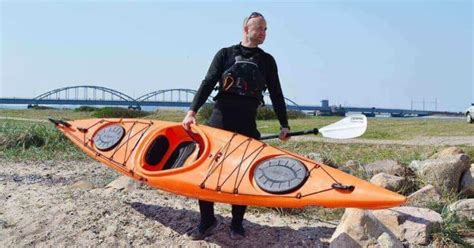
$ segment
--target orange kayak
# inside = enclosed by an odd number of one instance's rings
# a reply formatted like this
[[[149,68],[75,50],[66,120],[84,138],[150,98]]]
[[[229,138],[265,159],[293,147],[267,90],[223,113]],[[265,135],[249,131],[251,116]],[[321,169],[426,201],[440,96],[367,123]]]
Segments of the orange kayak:
[[[132,119],[90,119],[65,122],[52,120],[60,131],[91,157],[121,173],[154,187],[177,194],[209,201],[243,205],[296,208],[314,205],[333,208],[340,207],[377,209],[397,206],[407,201],[405,197],[318,162],[313,161],[301,156],[266,144],[260,141],[238,134],[202,125],[192,126],[192,132],[187,132],[179,123],[154,120]]]

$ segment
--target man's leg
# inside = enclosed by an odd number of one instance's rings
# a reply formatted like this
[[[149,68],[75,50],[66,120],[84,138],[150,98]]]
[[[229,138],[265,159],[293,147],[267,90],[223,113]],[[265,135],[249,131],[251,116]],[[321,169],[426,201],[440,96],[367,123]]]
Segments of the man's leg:
[[[200,215],[201,217],[200,222],[200,226],[205,229],[213,224],[215,221],[216,220],[214,214],[214,202],[199,200]]]
[[[216,219],[214,215],[214,203],[212,202],[205,201],[199,200],[200,213],[201,217],[199,225],[191,231],[188,235],[191,239],[196,240],[201,240],[210,235],[217,225],[218,224]]]
[[[238,228],[242,227],[242,223],[244,218],[244,216],[247,206],[237,205],[232,205],[232,218],[231,227],[234,228]]]
[[[232,205],[232,218],[230,230],[230,238],[236,240],[245,238],[245,231],[242,224],[247,206],[237,205]]]

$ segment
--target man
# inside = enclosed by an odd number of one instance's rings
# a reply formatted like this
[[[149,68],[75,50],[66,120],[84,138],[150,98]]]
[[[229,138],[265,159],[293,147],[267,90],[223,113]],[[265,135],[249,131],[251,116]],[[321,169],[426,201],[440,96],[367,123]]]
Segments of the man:
[[[263,90],[268,89],[273,106],[281,125],[279,138],[286,141],[289,130],[286,108],[279,80],[276,63],[273,57],[257,47],[265,41],[267,27],[264,16],[254,11],[249,17],[245,18],[243,26],[243,38],[240,44],[219,50],[215,56],[205,77],[193,100],[191,107],[182,123],[183,127],[189,131],[191,124],[196,124],[195,116],[198,110],[206,101],[219,80],[219,91],[215,98],[215,104],[208,125],[214,127],[242,134],[257,139],[261,137],[257,129],[256,122],[256,114],[258,106],[263,104]],[[200,224],[190,234],[191,239],[204,239],[217,225],[217,221],[214,215],[214,202],[199,200],[201,217]],[[242,223],[246,206],[232,205],[232,219],[229,236],[233,239],[242,239],[246,236]]]

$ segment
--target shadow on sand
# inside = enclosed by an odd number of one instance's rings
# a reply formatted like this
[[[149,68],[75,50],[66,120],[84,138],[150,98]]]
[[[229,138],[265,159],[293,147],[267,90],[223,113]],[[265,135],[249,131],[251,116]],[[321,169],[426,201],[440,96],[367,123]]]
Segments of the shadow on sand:
[[[206,240],[204,241],[222,246],[269,247],[276,247],[287,246],[292,247],[296,246],[313,247],[327,247],[328,243],[321,240],[322,239],[326,240],[330,238],[336,227],[318,226],[320,227],[303,227],[296,230],[283,226],[274,226],[262,225],[244,220],[244,226],[246,230],[246,239],[238,241],[231,240],[228,234],[231,218],[217,215],[216,216],[220,224]],[[183,237],[183,239],[189,239],[185,234],[191,230],[199,221],[199,213],[192,210],[180,209],[164,206],[150,205],[137,202],[127,203],[134,209],[148,218],[152,219],[173,230]]]

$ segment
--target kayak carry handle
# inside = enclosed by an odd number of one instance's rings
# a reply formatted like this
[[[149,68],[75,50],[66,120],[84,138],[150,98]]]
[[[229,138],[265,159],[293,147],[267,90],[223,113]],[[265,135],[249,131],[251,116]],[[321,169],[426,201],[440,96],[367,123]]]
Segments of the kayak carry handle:
[[[340,183],[334,183],[333,185],[332,183],[332,188],[342,190],[352,191],[356,188],[352,185],[344,185]]]
[[[316,128],[313,129],[304,131],[299,131],[291,132],[287,134],[288,137],[304,135],[311,134],[315,134],[315,135],[319,133],[319,130]],[[280,136],[277,134],[272,134],[274,135],[269,135],[260,137],[260,140],[265,140],[270,139],[277,138]]]

